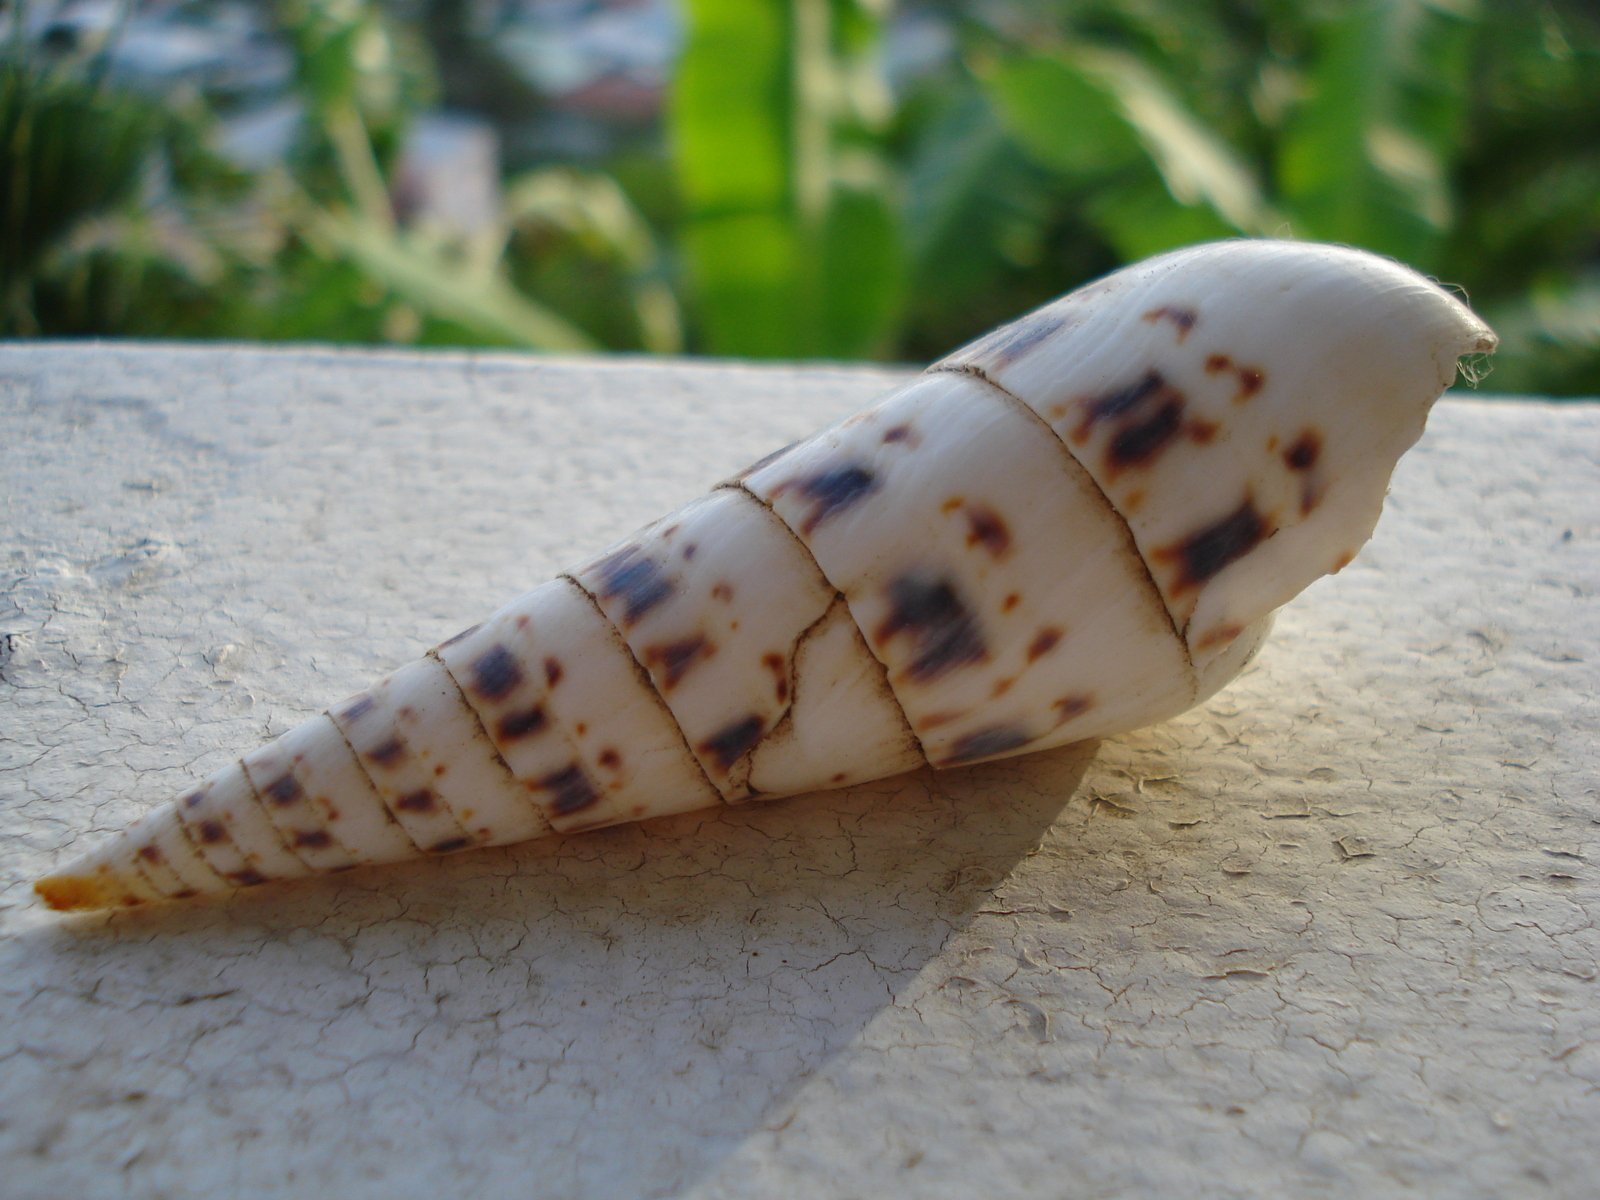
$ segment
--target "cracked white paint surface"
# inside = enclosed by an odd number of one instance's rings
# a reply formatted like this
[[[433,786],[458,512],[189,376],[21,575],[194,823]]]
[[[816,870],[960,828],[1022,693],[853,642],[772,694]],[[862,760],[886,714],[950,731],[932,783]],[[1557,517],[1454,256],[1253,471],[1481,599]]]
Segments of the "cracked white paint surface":
[[[858,407],[896,378],[883,372],[327,352],[16,346],[0,352],[0,479],[7,511],[0,571],[0,955],[0,1190],[8,1196],[594,1196],[1592,1195],[1600,1102],[1600,408],[1446,401],[1400,470],[1379,536],[1355,564],[1287,609],[1257,667],[1201,710],[1162,727],[1096,746],[353,875],[163,911],[61,920],[33,904],[27,882],[82,840],[101,834],[770,450]]]

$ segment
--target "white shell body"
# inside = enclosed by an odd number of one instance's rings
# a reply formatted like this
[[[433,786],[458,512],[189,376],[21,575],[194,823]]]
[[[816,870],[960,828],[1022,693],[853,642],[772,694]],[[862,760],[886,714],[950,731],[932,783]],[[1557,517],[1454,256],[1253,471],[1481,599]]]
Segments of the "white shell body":
[[[1279,604],[1351,559],[1373,530],[1390,474],[1465,354],[1493,349],[1493,334],[1453,297],[1405,268],[1357,251],[1289,242],[1233,242],[1191,248],[1127,268],[993,332],[866,411],[777,454],[257,751],[36,886],[59,909],[129,905],[857,782],[929,764],[948,767],[1125,731],[1182,712],[1226,684],[1257,649]]]

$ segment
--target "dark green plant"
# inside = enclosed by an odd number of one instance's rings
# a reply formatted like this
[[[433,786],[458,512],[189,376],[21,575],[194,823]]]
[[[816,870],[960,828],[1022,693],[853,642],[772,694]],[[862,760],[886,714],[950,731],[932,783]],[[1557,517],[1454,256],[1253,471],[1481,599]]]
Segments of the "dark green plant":
[[[18,62],[0,63],[0,280],[0,330],[30,335],[50,330],[52,323],[39,317],[36,284],[50,259],[65,252],[68,239],[84,222],[128,203],[135,195],[152,152],[167,130],[163,112],[152,104],[122,101],[80,74]]]

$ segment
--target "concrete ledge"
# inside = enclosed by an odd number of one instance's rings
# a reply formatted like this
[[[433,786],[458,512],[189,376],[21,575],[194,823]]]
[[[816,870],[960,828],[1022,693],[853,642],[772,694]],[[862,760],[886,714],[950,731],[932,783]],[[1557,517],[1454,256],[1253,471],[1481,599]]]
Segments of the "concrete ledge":
[[[62,921],[33,904],[27,882],[81,839],[118,826],[211,769],[775,447],[860,406],[899,377],[889,371],[392,353],[47,345],[0,349],[0,472],[7,510],[0,638],[0,1176],[15,1196],[931,1196],[1592,1195],[1600,1099],[1600,407],[1448,400],[1401,469],[1377,538],[1353,565],[1288,608],[1257,667],[1200,711],[1129,738],[993,765],[352,876],[166,912]]]

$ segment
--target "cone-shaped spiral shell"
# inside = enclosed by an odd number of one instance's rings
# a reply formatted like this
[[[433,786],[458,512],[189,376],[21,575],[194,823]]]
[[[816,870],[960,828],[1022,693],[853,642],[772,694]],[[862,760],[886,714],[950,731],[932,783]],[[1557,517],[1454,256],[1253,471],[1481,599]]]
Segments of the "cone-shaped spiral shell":
[[[1256,650],[1278,605],[1351,558],[1372,532],[1395,461],[1413,442],[1461,356],[1493,349],[1494,335],[1457,300],[1405,268],[1357,251],[1288,242],[1233,242],[1186,249],[1123,270],[979,339],[875,406],[763,462],[227,768],[36,887],[57,909],[125,906],[872,779],[928,763],[942,768],[1128,730],[1183,711],[1227,683]]]

